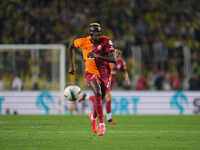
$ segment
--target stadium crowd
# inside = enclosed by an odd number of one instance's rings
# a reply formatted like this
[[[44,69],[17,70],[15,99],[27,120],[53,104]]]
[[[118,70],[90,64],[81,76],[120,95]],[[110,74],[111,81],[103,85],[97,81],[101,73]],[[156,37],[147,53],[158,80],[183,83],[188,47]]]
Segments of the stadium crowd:
[[[21,43],[43,44],[62,43],[68,47],[68,43],[77,35],[88,33],[88,24],[95,21],[101,23],[104,28],[104,34],[108,35],[114,41],[115,45],[123,50],[123,56],[126,61],[129,75],[132,82],[131,86],[124,85],[120,74],[117,82],[118,87],[129,89],[142,90],[200,90],[200,9],[198,6],[198,0],[112,0],[108,1],[88,0],[68,0],[64,1],[60,0],[44,1],[36,0],[32,1],[20,0],[8,0],[0,2],[0,42],[3,44],[23,44]],[[17,69],[8,65],[10,57],[9,52],[3,55],[4,60],[0,60],[0,83],[4,82],[3,78],[11,72]],[[32,63],[25,63],[27,57],[19,59],[16,63],[19,69],[21,64],[24,70],[18,69],[18,72],[24,72],[25,76],[21,77],[23,81],[29,74]],[[184,73],[184,67],[185,57],[187,53],[191,56],[190,72]],[[139,72],[137,68],[138,62],[135,56],[135,49],[139,49],[141,54],[141,61]],[[41,63],[43,68],[47,68],[48,64]],[[80,75],[77,82],[82,83],[82,78]],[[43,74],[48,78],[49,73],[45,73],[44,69]],[[69,75],[67,80],[74,80]],[[47,56],[44,53],[41,58]],[[0,57],[2,56],[0,51]],[[35,87],[34,89],[39,89]]]

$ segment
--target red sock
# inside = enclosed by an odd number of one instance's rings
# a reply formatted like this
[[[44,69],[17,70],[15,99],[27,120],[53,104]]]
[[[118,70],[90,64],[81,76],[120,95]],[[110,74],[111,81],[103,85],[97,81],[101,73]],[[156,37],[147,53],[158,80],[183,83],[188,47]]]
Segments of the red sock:
[[[106,103],[106,113],[110,113],[111,111],[111,100],[107,102]]]
[[[96,105],[96,110],[99,121],[99,123],[104,123],[103,116],[103,103],[101,97],[102,96],[96,96],[95,107]]]

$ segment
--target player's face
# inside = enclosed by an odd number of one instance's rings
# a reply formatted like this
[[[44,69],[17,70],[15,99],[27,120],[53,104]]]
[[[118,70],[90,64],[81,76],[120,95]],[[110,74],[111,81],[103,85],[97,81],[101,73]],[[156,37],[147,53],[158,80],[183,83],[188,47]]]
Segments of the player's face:
[[[99,32],[93,32],[91,35],[92,40],[97,41],[99,40],[100,34]]]

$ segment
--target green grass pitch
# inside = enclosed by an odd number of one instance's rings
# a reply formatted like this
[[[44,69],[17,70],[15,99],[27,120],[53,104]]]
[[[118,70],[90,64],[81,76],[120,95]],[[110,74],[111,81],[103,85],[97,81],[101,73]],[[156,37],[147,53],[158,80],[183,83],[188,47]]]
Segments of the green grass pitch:
[[[38,115],[34,116],[25,115],[17,116],[4,115],[6,116],[0,116],[0,150],[200,150],[200,116],[188,115],[184,116],[168,115],[130,115],[112,116],[117,121],[117,125],[111,126],[107,125],[107,131],[105,135],[100,137],[93,133],[90,128],[90,124],[88,116],[84,115],[62,116],[51,115],[47,116]]]

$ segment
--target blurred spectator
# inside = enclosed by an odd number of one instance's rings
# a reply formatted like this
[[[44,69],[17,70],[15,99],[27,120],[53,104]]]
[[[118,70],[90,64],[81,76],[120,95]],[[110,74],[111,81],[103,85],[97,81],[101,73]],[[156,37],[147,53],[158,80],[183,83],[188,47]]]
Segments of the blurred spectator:
[[[140,17],[139,16],[135,25],[135,29],[136,43],[139,45],[141,45],[144,39],[147,27],[147,26],[144,22],[141,16]]]
[[[3,91],[5,88],[5,86],[2,80],[2,73],[0,71],[0,91]]]
[[[149,47],[149,42],[150,42],[148,38],[144,38],[143,44],[141,46],[142,54],[142,58],[144,65],[150,67],[148,66],[153,64],[149,63],[150,62],[151,62],[153,56],[153,52],[150,46]]]
[[[17,44],[22,43],[33,44],[64,43],[68,48],[68,44],[74,35],[82,35],[87,32],[85,26],[94,21],[100,22],[104,27],[104,32],[109,35],[117,46],[124,50],[125,61],[127,59],[127,68],[133,84],[134,76],[141,74],[134,70],[138,66],[145,70],[149,80],[146,81],[150,89],[162,89],[163,75],[156,77],[152,75],[153,71],[151,66],[154,65],[160,70],[178,71],[179,75],[183,73],[184,57],[183,49],[186,45],[192,57],[192,70],[195,74],[200,75],[199,67],[200,31],[200,13],[198,5],[199,0],[167,0],[163,1],[159,0],[131,0],[91,1],[87,0],[81,1],[58,1],[54,0],[50,1],[42,1],[36,0],[32,1],[20,0],[3,0],[0,6],[0,42],[4,44]],[[15,59],[15,52],[10,51],[4,54],[0,54],[0,70],[6,73],[10,72],[17,67],[20,72],[23,76],[31,76],[29,68],[34,68],[33,64],[25,63],[28,56],[23,58],[23,54],[17,52],[16,62],[10,61]],[[39,67],[45,69],[40,69],[40,74],[49,80],[52,76],[50,59],[52,59],[49,54],[44,54],[45,62],[41,61]],[[179,80],[180,77],[173,77],[169,79],[172,84],[172,89],[176,89],[181,88],[183,79]],[[136,46],[141,49],[141,54],[133,55],[130,50],[132,46]],[[162,75],[164,71],[156,71]],[[80,67],[80,72],[83,71],[83,67]],[[81,82],[79,77],[77,82]],[[35,90],[39,87],[35,85]],[[102,17],[98,17],[100,13]],[[131,61],[132,57],[135,60]]]
[[[172,90],[180,90],[181,88],[181,79],[179,75],[178,71],[174,71],[173,73],[172,71]]]
[[[23,51],[25,50],[19,50],[21,51],[17,51],[15,55],[15,59],[17,63],[16,62],[15,68],[17,68],[19,73],[23,74],[23,76],[26,76],[29,71],[29,67],[28,60],[30,57],[27,52]]]
[[[161,70],[158,76],[155,81],[155,84],[156,90],[162,90],[163,86],[163,82],[164,80],[165,74],[164,70]]]
[[[11,84],[12,90],[20,91],[23,90],[23,82],[17,74],[16,72],[15,72],[11,74]]]
[[[157,68],[161,69],[161,65],[162,67],[164,63],[163,55],[164,57],[163,47],[163,43],[160,38],[160,37],[157,36],[155,39],[155,40],[152,45],[153,49],[154,60],[154,64],[158,65],[157,66]]]
[[[148,84],[150,89],[153,90],[155,90],[156,89],[155,84],[155,82],[159,76],[159,72],[156,66],[153,66],[151,70],[148,75],[148,80],[149,80]]]
[[[134,58],[130,55],[129,56],[126,60],[127,70],[127,71],[129,75],[130,80],[133,82],[134,82],[135,67],[135,64],[136,66]]]
[[[148,89],[147,80],[144,75],[141,75],[137,82],[136,86],[136,90],[147,90]]]
[[[172,85],[171,74],[168,72],[166,72],[164,76],[164,79],[162,83],[162,90],[169,90],[167,91],[172,90]]]
[[[194,73],[189,81],[189,90],[200,90],[200,78],[197,78],[199,77],[195,74]]]

